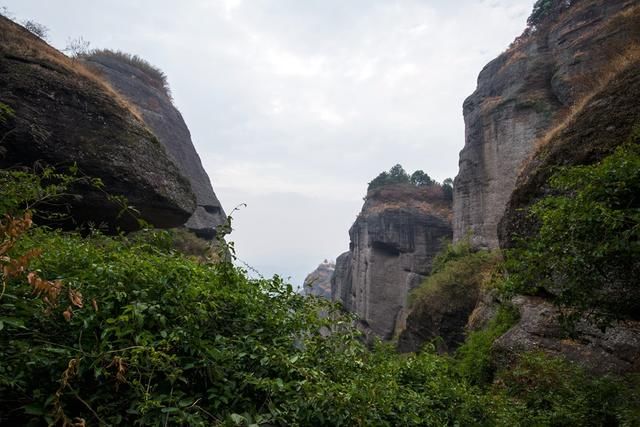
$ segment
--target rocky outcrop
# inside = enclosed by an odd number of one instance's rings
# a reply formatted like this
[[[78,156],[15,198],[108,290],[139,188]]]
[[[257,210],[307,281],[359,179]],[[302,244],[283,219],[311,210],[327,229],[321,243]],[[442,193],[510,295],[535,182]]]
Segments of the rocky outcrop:
[[[0,16],[0,102],[9,106],[14,112],[12,119],[0,123],[0,132],[4,154],[0,159],[0,167],[33,166],[35,161],[59,167],[76,163],[80,170],[88,175],[102,180],[106,191],[114,195],[125,195],[129,203],[138,209],[143,219],[158,227],[172,227],[184,224],[195,209],[195,198],[190,185],[166,153],[164,148],[140,118],[138,112],[106,84],[76,61],[66,57],[20,26]],[[69,201],[76,222],[106,223],[127,230],[139,227],[138,221],[129,215],[119,216],[121,206],[110,201],[102,190],[87,187],[78,189],[80,196]]]
[[[631,58],[620,65],[617,73],[608,80],[602,89],[594,94],[564,124],[553,132],[541,148],[525,166],[517,181],[515,189],[510,198],[499,226],[500,247],[505,248],[513,247],[514,237],[528,237],[535,233],[538,223],[526,212],[534,203],[551,192],[548,180],[558,166],[570,166],[592,164],[610,154],[620,145],[631,141],[632,134],[636,133],[635,140],[640,143],[640,69],[640,48],[636,58]],[[640,29],[640,9],[637,20]]]
[[[595,374],[636,372],[640,371],[640,322],[634,321],[621,322],[611,326],[604,332],[584,318],[577,323],[572,337],[568,337],[560,323],[558,309],[549,302],[541,298],[520,296],[512,300],[521,315],[518,323],[494,342],[492,349],[492,359],[498,368],[509,366],[522,352],[541,351],[551,355],[560,356],[577,363]]]
[[[316,269],[305,278],[303,285],[303,291],[305,295],[321,297],[330,300],[332,296],[331,279],[336,267],[335,263],[326,260],[319,265]]]
[[[599,85],[620,57],[628,54],[640,38],[640,26],[637,22],[637,2],[628,0],[607,0],[575,1],[570,4],[556,0],[554,5],[568,8],[522,36],[504,53],[487,65],[479,75],[477,89],[463,104],[466,132],[465,146],[460,154],[459,170],[454,187],[454,241],[470,234],[475,245],[493,248],[498,246],[497,227],[523,165],[535,150],[537,141],[553,127],[565,120],[573,108]]]
[[[118,52],[99,51],[83,58],[84,62],[96,70],[141,113],[142,118],[165,148],[167,152],[182,173],[189,181],[196,196],[197,207],[184,226],[195,232],[199,237],[210,239],[215,238],[215,228],[226,222],[226,216],[220,203],[214,192],[208,176],[192,143],[190,133],[180,113],[173,104],[167,89],[164,77],[161,72],[139,58]]]
[[[332,279],[332,295],[335,300],[342,302],[344,308],[358,315],[361,325],[366,331],[383,339],[390,339],[404,328],[409,292],[420,284],[430,272],[432,259],[441,248],[442,240],[451,236],[451,217],[450,202],[439,187],[420,188],[408,185],[384,186],[369,193],[361,212],[349,232],[351,240],[349,252],[341,255],[337,260],[335,273]]]

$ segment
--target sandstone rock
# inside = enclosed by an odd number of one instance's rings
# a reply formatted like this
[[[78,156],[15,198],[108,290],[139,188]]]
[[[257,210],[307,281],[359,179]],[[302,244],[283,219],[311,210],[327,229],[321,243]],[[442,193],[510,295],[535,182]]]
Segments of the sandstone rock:
[[[350,251],[338,258],[332,284],[332,295],[335,300],[341,301],[346,309],[357,314],[365,331],[386,340],[390,339],[404,327],[408,293],[418,286],[430,271],[432,259],[440,249],[442,240],[451,236],[450,203],[439,190],[400,185],[383,187],[370,192],[361,212],[349,232],[351,240]]]
[[[613,373],[640,372],[640,322],[634,321],[622,322],[609,327],[604,333],[584,318],[576,325],[576,335],[572,338],[567,337],[559,323],[559,312],[551,303],[541,298],[518,296],[513,301],[520,314],[520,321],[493,344],[492,357],[495,364],[498,368],[508,367],[521,352],[542,351],[553,356],[562,356],[571,361],[577,362],[583,367],[596,374]]]
[[[594,0],[574,3],[553,21],[541,26],[529,36],[523,37],[504,53],[487,65],[479,75],[477,89],[464,103],[466,135],[465,145],[460,154],[459,171],[454,183],[454,242],[470,233],[475,245],[493,248],[498,246],[497,227],[522,166],[535,150],[536,141],[566,117],[572,107],[599,84],[620,55],[624,54],[640,40],[640,27],[637,23],[637,2],[626,0]]]
[[[6,153],[0,160],[0,167],[31,166],[37,161],[58,167],[75,163],[84,174],[102,179],[109,194],[126,196],[129,203],[139,210],[143,219],[159,227],[172,227],[182,225],[195,209],[195,197],[188,182],[167,155],[163,147],[149,130],[132,107],[106,84],[80,64],[63,55],[23,28],[0,16],[0,101],[15,110],[15,118],[0,125],[0,133]],[[80,199],[70,200],[76,222],[103,222],[129,230],[139,227],[137,220],[127,215],[118,217],[121,207],[109,201],[103,192],[88,188],[81,188]]]
[[[331,300],[332,296],[331,278],[335,270],[336,264],[326,260],[319,265],[316,269],[305,278],[303,286],[303,291],[305,295],[311,295],[320,297]]]
[[[181,172],[189,181],[196,196],[197,207],[185,225],[200,237],[210,239],[215,238],[215,228],[226,222],[226,216],[214,192],[208,176],[192,143],[190,133],[180,113],[174,105],[165,87],[162,77],[138,65],[143,61],[131,61],[129,55],[107,51],[98,51],[84,58],[84,62],[96,70],[120,93],[137,108],[145,122],[157,137]]]

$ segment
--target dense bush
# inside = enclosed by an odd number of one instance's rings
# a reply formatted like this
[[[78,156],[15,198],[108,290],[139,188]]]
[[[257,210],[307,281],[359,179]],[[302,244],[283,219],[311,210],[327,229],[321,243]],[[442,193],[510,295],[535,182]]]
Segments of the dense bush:
[[[464,240],[455,244],[448,244],[434,259],[431,275],[417,288],[411,294],[412,305],[420,304],[420,300],[427,300],[433,298],[435,294],[439,294],[443,298],[455,300],[466,298],[476,299],[482,285],[488,285],[492,278],[499,260],[498,254],[482,250],[478,251],[473,249],[469,243]]]
[[[491,361],[491,349],[494,341],[510,329],[516,322],[518,318],[518,312],[512,307],[506,304],[499,307],[495,317],[489,323],[486,328],[469,333],[464,343],[456,352],[456,365],[459,373],[470,382],[477,385],[486,385],[491,383],[494,379],[495,369]]]
[[[449,358],[437,356],[431,351],[399,356],[388,344],[367,348],[359,339],[351,318],[340,314],[328,302],[299,295],[279,278],[254,280],[228,262],[209,264],[190,260],[172,249],[171,233],[150,230],[141,235],[108,237],[95,231],[86,236],[33,226],[25,207],[44,206],[33,202],[65,191],[65,179],[49,174],[46,179],[23,172],[3,172],[1,186],[0,260],[2,264],[3,293],[0,297],[0,425],[33,426],[47,424],[73,426],[96,425],[284,425],[288,426],[505,425],[540,425],[527,420],[548,420],[548,413],[566,407],[576,408],[575,421],[593,415],[595,410],[584,405],[570,406],[570,399],[588,394],[590,383],[579,383],[578,394],[562,392],[552,406],[537,398],[540,388],[518,390],[519,378],[541,381],[545,378],[504,375],[494,388],[483,389],[471,384]],[[628,390],[615,382],[604,413],[631,420],[631,407],[619,403]],[[448,265],[461,259],[449,254]]]
[[[594,378],[575,365],[560,358],[550,357],[542,353],[529,353],[522,356],[516,365],[498,373],[496,382],[492,388],[494,393],[509,396],[512,405],[504,420],[505,424],[511,421],[512,425],[541,426],[638,426],[640,421],[640,382],[637,377],[625,381],[608,377]]]
[[[635,142],[619,147],[614,153],[593,165],[562,168],[551,178],[550,184],[555,193],[544,198],[532,207],[531,212],[541,225],[537,234],[522,241],[519,247],[508,254],[509,285],[514,292],[534,293],[543,292],[552,294],[559,305],[570,310],[565,310],[567,320],[588,312],[604,322],[614,319],[638,317],[640,312],[640,196],[640,144]]]

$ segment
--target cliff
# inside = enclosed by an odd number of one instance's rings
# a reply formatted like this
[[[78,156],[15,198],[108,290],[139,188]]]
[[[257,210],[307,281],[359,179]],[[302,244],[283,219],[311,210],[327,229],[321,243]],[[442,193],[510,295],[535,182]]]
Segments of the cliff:
[[[4,154],[0,159],[0,167],[32,167],[37,162],[59,167],[69,166],[75,163],[83,173],[103,181],[105,190],[110,194],[125,196],[130,204],[140,211],[141,218],[158,227],[174,227],[184,224],[196,208],[195,197],[189,183],[166,153],[164,148],[143,121],[138,111],[101,79],[81,64],[65,56],[22,27],[0,16],[0,101],[13,111],[11,119],[0,122],[0,132]],[[115,204],[100,190],[90,187],[74,188],[78,196],[68,200],[75,223],[91,222],[104,223],[127,230],[139,227],[137,220],[129,215],[119,216],[121,206]]]
[[[469,233],[477,246],[494,248],[498,246],[497,227],[523,165],[535,150],[537,141],[551,129],[566,120],[576,106],[602,82],[611,71],[611,65],[617,62],[640,38],[636,16],[637,2],[626,0],[597,0],[591,1],[553,2],[558,11],[536,27],[530,29],[505,52],[486,66],[479,75],[477,89],[463,104],[466,133],[465,145],[460,154],[459,170],[454,187],[454,240],[459,240]]]
[[[317,267],[317,268],[306,277],[303,284],[303,291],[305,295],[311,295],[321,297],[327,299],[332,299],[331,279],[335,270],[335,263],[326,260]]]
[[[450,203],[438,187],[416,187],[409,185],[391,185],[370,191],[361,212],[349,231],[351,241],[350,251],[337,258],[335,273],[331,280],[333,299],[341,302],[344,308],[358,315],[362,326],[366,331],[384,339],[390,339],[404,328],[409,292],[420,284],[430,272],[432,259],[441,247],[442,240],[452,236]]]
[[[209,178],[193,145],[189,131],[181,114],[173,104],[162,72],[137,57],[118,52],[104,51],[97,51],[83,58],[84,63],[96,71],[119,93],[139,111],[144,121],[156,136],[183,175],[187,178],[196,197],[197,207],[184,226],[193,231],[201,238],[214,239],[216,227],[226,222],[226,216],[220,203],[214,192]]]

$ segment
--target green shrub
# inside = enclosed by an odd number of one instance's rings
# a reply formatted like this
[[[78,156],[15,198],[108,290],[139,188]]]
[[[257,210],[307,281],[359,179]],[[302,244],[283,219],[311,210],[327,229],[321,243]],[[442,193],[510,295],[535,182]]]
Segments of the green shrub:
[[[469,333],[464,343],[456,352],[456,366],[459,373],[470,382],[477,385],[486,385],[491,383],[494,377],[495,369],[491,362],[491,349],[494,341],[510,329],[518,321],[518,314],[516,309],[508,305],[503,305],[499,307],[496,315],[484,329]]]
[[[483,285],[489,285],[499,262],[499,255],[494,252],[473,249],[467,239],[453,244],[447,244],[444,248],[434,259],[431,275],[417,288],[410,294],[410,300],[413,305],[420,304],[420,300],[428,300],[436,294],[440,294],[448,300],[455,300],[461,298],[474,298]]]
[[[542,353],[530,353],[522,355],[516,365],[499,372],[494,387],[494,393],[506,395],[512,403],[512,409],[508,411],[508,422],[512,425],[558,426],[637,426],[640,405],[639,382],[637,378],[626,381],[608,377],[594,378],[575,365],[562,359],[549,356]]]
[[[636,142],[619,147],[614,153],[593,165],[562,168],[551,177],[550,184],[555,193],[542,199],[531,208],[531,212],[540,223],[539,233],[520,242],[520,246],[507,254],[507,267],[510,273],[508,283],[513,292],[537,293],[543,290],[554,295],[556,303],[568,309],[566,319],[571,320],[588,311],[604,324],[613,319],[636,317],[640,311],[640,286],[637,279],[640,275],[640,145]]]

